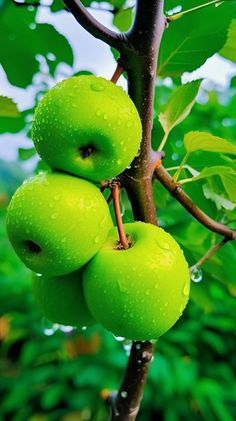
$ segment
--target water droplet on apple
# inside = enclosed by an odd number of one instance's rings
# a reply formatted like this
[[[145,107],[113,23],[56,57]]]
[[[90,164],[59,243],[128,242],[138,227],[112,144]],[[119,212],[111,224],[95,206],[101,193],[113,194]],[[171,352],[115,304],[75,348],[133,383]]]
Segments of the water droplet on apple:
[[[182,314],[184,309],[184,305],[182,303],[179,308],[179,314],[181,315]]]
[[[120,336],[117,336],[113,335],[118,342],[121,342],[125,340],[125,338]]]
[[[150,290],[148,288],[145,293],[146,295],[150,295]]]
[[[122,160],[120,159],[118,159],[117,162],[118,165],[121,165],[122,164]]]
[[[100,238],[99,236],[96,236],[94,240],[95,243],[97,244],[99,242]]]
[[[55,220],[58,216],[58,213],[54,213],[51,215],[51,219]]]
[[[198,283],[202,281],[202,272],[201,268],[197,267],[194,267],[191,272],[191,280],[196,283]]]
[[[62,195],[58,194],[54,196],[54,200],[57,201],[59,201],[61,197],[61,196]]]
[[[84,326],[81,328],[83,331],[87,330],[87,326]]]
[[[190,288],[189,283],[186,283],[184,286],[183,290],[183,294],[184,296],[188,296],[189,294]]]
[[[105,121],[106,120],[108,119],[108,115],[106,114],[105,113],[103,117]]]
[[[101,92],[105,90],[105,88],[102,84],[98,82],[95,82],[91,84],[90,87],[93,91],[97,92]]]
[[[132,124],[129,120],[126,125],[127,127],[131,127]]]

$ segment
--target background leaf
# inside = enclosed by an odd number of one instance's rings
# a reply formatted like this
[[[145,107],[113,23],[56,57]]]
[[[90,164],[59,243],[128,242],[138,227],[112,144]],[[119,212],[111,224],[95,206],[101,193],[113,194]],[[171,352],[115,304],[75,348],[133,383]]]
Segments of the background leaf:
[[[133,8],[129,7],[131,8],[122,9],[114,15],[113,24],[122,32],[127,32],[130,27],[132,23],[133,13]]]
[[[165,77],[168,76],[181,76],[186,71],[190,72],[201,66],[207,59],[222,48],[226,41],[229,26],[233,17],[235,10],[235,2],[227,1],[218,7],[208,7],[185,16],[176,22],[170,23],[168,28],[164,33],[159,56],[158,75]],[[183,11],[205,2],[197,0],[192,0],[190,5],[188,0],[166,0],[164,9],[169,10],[181,4]]]
[[[39,69],[39,62],[36,56],[38,53],[46,58],[53,56],[53,60],[48,60],[49,69],[53,74],[58,63],[58,61],[73,65],[73,52],[67,40],[60,34],[56,30],[52,25],[46,24],[39,24],[35,23],[35,11],[24,7],[16,7],[13,2],[9,2],[0,16],[0,39],[4,40],[0,45],[0,61],[8,77],[9,81],[13,84],[21,87],[25,87],[31,83],[33,76]]]
[[[4,96],[0,96],[0,117],[19,117],[20,114],[17,108],[17,106],[15,102],[11,99]]]
[[[164,109],[159,115],[159,120],[163,128],[165,133],[169,133],[174,127],[180,123],[187,117],[191,110],[195,102],[195,101],[202,79],[187,83],[177,88],[171,95],[166,105],[163,107]]]
[[[231,154],[236,155],[236,147],[232,144],[224,139],[214,136],[209,133],[196,131],[187,133],[184,137],[184,144],[188,154],[192,153],[192,152],[201,150],[213,152],[218,152]]]
[[[233,19],[229,28],[227,41],[226,42],[223,48],[223,49],[220,50],[220,54],[227,59],[232,61],[235,62],[236,62],[236,19]]]

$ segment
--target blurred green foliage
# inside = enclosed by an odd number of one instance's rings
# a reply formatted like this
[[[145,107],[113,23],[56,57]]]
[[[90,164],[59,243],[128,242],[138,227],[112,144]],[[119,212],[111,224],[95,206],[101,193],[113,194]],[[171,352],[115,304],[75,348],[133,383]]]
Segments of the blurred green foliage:
[[[24,164],[30,161],[35,171],[44,170],[46,164],[35,162],[35,152],[30,137],[31,120],[35,105],[43,93],[48,90],[60,74],[58,65],[65,62],[70,75],[79,74],[73,66],[73,52],[67,40],[51,25],[37,23],[38,9],[32,6],[28,8],[13,5],[11,1],[0,1],[0,25],[1,37],[0,52],[1,62],[11,83],[21,87],[33,84],[33,106],[16,116],[0,113],[0,133],[20,133],[28,138],[29,147],[18,149],[18,162],[11,163],[0,161],[0,394],[1,398],[0,420],[23,421],[105,421],[107,417],[106,399],[110,392],[117,389],[124,371],[130,347],[130,342],[117,340],[98,325],[86,330],[72,330],[62,326],[53,325],[43,318],[36,306],[31,293],[31,274],[20,262],[9,245],[5,229],[6,208],[12,194],[28,174]],[[236,363],[235,349],[236,303],[236,285],[235,274],[236,242],[228,244],[202,266],[192,283],[190,302],[184,314],[172,330],[158,340],[145,391],[141,410],[138,417],[139,421],[158,420],[171,421],[194,420],[216,421],[234,421],[236,417],[236,383],[235,379]],[[235,144],[236,111],[236,81],[234,77],[228,89],[220,90],[214,85],[201,88],[198,99],[189,117],[173,129],[167,142],[165,164],[167,168],[179,165],[185,153],[183,142],[184,134],[192,130],[208,131]],[[193,265],[219,238],[201,226],[155,181],[154,194],[161,225],[175,237],[184,250],[189,265]],[[199,206],[213,218],[236,227],[236,209],[226,210],[223,205],[223,199],[231,200],[219,178],[215,177],[187,184],[185,190]],[[180,79],[157,81],[153,138],[153,147],[158,147],[164,134],[157,116],[179,83]],[[198,151],[189,158],[188,165],[196,171],[218,165],[236,167],[235,158],[221,154]],[[113,10],[113,22],[120,30],[127,30],[132,18],[132,11],[125,0],[111,0],[107,6]],[[132,221],[132,213],[126,193],[122,191],[122,210],[124,222]],[[62,0],[54,0],[50,6],[53,13],[65,13]],[[227,29],[224,25],[228,18],[223,19],[218,15],[224,28],[216,48],[221,48],[222,37]],[[200,63],[195,55],[190,67],[198,67]],[[179,20],[180,33],[186,29],[186,22]],[[172,73],[171,62],[164,68],[169,77]],[[190,177],[189,171],[184,169],[180,178]],[[196,25],[199,17],[192,15],[191,25]],[[44,68],[40,64],[37,54],[44,58]],[[89,0],[84,0],[87,7],[93,3]],[[36,74],[42,78],[35,82]],[[214,200],[207,198],[207,191]],[[171,55],[170,44],[167,53]],[[188,61],[194,55],[188,54]],[[201,37],[207,36],[203,30]],[[170,2],[166,2],[167,10]]]

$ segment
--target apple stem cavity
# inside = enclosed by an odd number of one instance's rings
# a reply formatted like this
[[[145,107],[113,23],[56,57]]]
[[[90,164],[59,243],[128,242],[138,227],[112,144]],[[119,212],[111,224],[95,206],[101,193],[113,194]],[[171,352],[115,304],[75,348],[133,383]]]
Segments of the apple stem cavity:
[[[37,244],[34,242],[30,240],[26,240],[28,241],[25,241],[25,245],[28,250],[32,253],[35,254],[39,254],[41,251],[41,247]]]
[[[84,159],[88,158],[91,154],[95,152],[96,148],[93,145],[89,144],[84,146],[83,146],[79,148],[79,152],[82,158]]]
[[[118,232],[119,236],[119,240],[121,247],[121,249],[123,249],[127,250],[130,246],[128,239],[125,233],[121,215],[120,204],[119,198],[120,190],[119,186],[117,182],[114,182],[113,186],[112,184],[111,190],[113,201],[114,208],[117,225]]]

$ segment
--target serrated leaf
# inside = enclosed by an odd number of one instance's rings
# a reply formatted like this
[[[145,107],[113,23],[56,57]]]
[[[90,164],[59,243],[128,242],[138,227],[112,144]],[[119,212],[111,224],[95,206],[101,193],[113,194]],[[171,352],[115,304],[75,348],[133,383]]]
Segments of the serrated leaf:
[[[165,133],[169,133],[172,129],[184,120],[189,114],[195,102],[202,79],[200,79],[186,84],[179,87],[173,92],[163,110],[159,115],[159,120],[165,132]]]
[[[235,203],[236,203],[236,173],[230,173],[230,172],[226,174],[221,176],[222,182],[224,186],[229,198]]]
[[[191,131],[184,136],[184,143],[187,153],[189,154],[195,151],[202,151],[217,152],[236,155],[236,147],[228,141],[219,137],[218,137],[206,132]]]
[[[127,32],[130,27],[132,23],[133,12],[133,8],[125,8],[127,9],[122,9],[114,15],[113,22],[114,25],[122,32]]]
[[[174,22],[169,24],[169,27],[165,30],[162,41],[159,55],[158,74],[164,77],[168,76],[175,77],[181,76],[186,71],[191,72],[199,67],[210,57],[221,49],[227,40],[227,32],[235,11],[235,6],[234,2],[228,1],[217,8],[213,6],[207,7],[189,14]],[[205,2],[197,0],[192,0],[190,5],[188,0],[166,0],[164,9],[169,10],[181,5],[183,11]]]
[[[219,176],[222,181],[224,187],[229,199],[234,203],[234,208],[236,205],[236,188],[235,190],[236,184],[236,172],[231,167],[219,166],[212,166],[214,167],[205,168],[196,176],[194,178],[195,182],[202,179],[206,179],[215,176]],[[227,206],[230,204],[226,204]]]
[[[198,180],[211,177],[216,175],[222,177],[231,174],[235,176],[236,176],[236,172],[230,167],[220,166],[212,166],[214,167],[204,168],[196,177],[195,175],[194,180]]]
[[[230,60],[234,62],[236,62],[236,19],[234,19],[231,23],[230,27],[229,28],[228,37],[226,43],[220,53],[223,57]]]
[[[227,199],[219,195],[212,190],[208,184],[204,184],[206,185],[203,185],[203,192],[206,198],[213,201],[215,204],[218,210],[222,209],[229,210],[231,211],[235,209],[236,205],[234,203]]]
[[[20,115],[19,111],[18,111],[16,103],[11,99],[7,97],[4,96],[0,96],[0,117],[19,117]]]

